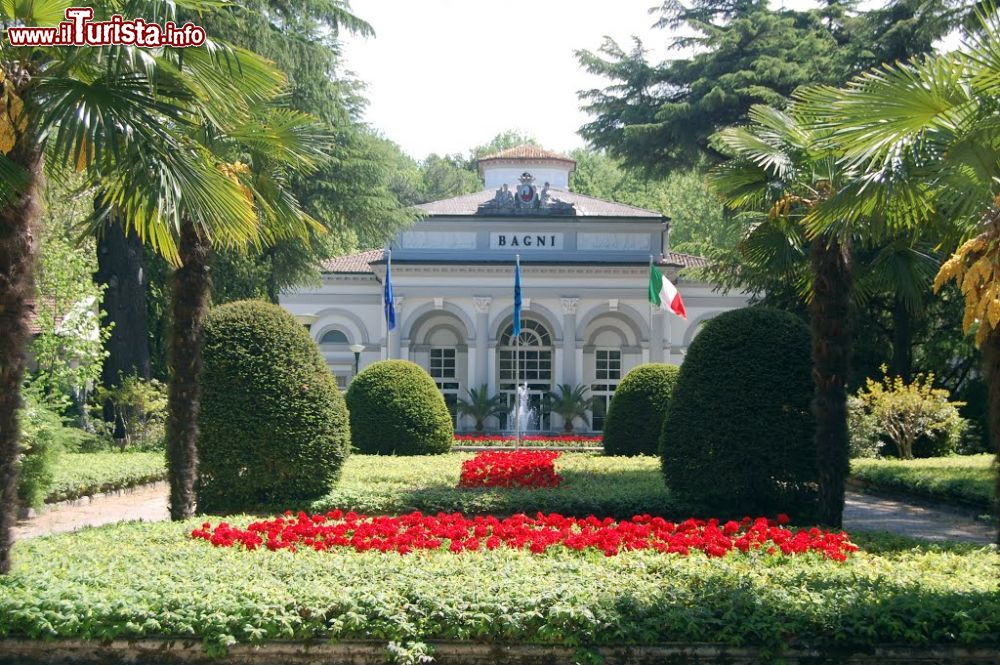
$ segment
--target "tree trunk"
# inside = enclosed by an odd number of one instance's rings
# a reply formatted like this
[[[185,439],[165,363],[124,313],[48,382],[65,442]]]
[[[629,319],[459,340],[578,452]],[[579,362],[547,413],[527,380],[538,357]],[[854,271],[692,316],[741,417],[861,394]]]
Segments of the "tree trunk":
[[[173,520],[181,520],[193,516],[195,508],[195,485],[197,478],[197,422],[200,398],[199,378],[202,366],[203,323],[210,286],[209,271],[210,247],[190,220],[184,220],[181,227],[179,251],[182,266],[173,273],[171,298],[172,326],[169,353],[168,416],[166,431],[168,470],[170,486],[170,515]]]
[[[911,378],[913,358],[912,351],[913,337],[912,314],[901,300],[896,298],[893,304],[892,314],[893,328],[893,352],[890,364],[890,375],[895,376],[901,376],[908,384]]]
[[[812,343],[814,390],[813,411],[816,418],[816,445],[819,482],[819,520],[825,524],[839,528],[842,523],[846,477],[849,471],[849,437],[847,424],[846,385],[849,369],[852,339],[851,320],[852,300],[851,295],[852,281],[848,248],[836,240],[820,236],[812,241],[810,255],[814,281],[810,315]]]
[[[101,307],[103,326],[111,325],[110,335],[106,344],[107,355],[102,370],[102,385],[109,389],[119,386],[122,378],[129,375],[135,375],[148,380],[151,373],[146,301],[146,280],[143,243],[133,230],[126,236],[120,220],[116,217],[99,235],[97,241],[98,270],[94,275],[95,282],[106,286]],[[124,423],[115,413],[112,403],[109,399],[104,405],[104,420],[115,423],[115,438],[120,439],[125,436]]]
[[[33,138],[22,136],[7,157],[28,172],[25,189],[0,211],[0,574],[6,574],[11,568],[12,531],[17,512],[18,459],[20,451],[19,409],[21,405],[20,394],[26,362],[26,346],[29,339],[29,301],[35,296],[32,276],[36,246],[35,232],[40,215],[39,192],[42,185],[42,154]]]
[[[993,449],[997,454],[997,466],[995,504],[998,519],[1000,519],[1000,330],[994,328],[983,345],[984,369],[987,382],[988,396],[989,434]],[[1000,545],[1000,531],[998,531],[997,544]]]

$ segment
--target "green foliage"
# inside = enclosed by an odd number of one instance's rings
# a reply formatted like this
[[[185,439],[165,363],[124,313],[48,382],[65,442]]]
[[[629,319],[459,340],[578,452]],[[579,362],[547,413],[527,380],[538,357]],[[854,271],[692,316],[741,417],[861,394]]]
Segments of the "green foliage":
[[[607,88],[581,91],[580,96],[593,119],[579,131],[593,146],[607,150],[630,165],[661,173],[682,166],[695,166],[704,156],[719,157],[710,136],[720,128],[744,123],[751,105],[764,104],[780,107],[799,86],[818,83],[839,84],[864,67],[932,51],[934,41],[951,32],[956,9],[944,0],[897,0],[871,12],[856,12],[845,3],[832,3],[804,11],[768,7],[767,2],[665,1],[659,8],[658,26],[671,31],[666,40],[672,54],[662,62],[650,62],[643,44],[636,39],[628,51],[608,37],[598,52],[577,51],[582,68],[607,80]]]
[[[667,486],[684,502],[742,514],[782,511],[797,517],[809,513],[814,499],[817,476],[814,436],[815,421],[810,409],[813,390],[809,331],[797,317],[782,311],[759,307],[728,311],[707,322],[688,349],[664,422],[659,445]]]
[[[848,396],[847,404],[848,414],[848,426],[850,434],[850,455],[851,459],[862,458],[873,458],[878,457],[882,445],[878,420],[875,416],[866,409],[863,401],[858,396]]]
[[[167,395],[165,385],[156,379],[145,380],[135,375],[130,375],[123,378],[118,385],[110,389],[100,385],[95,392],[95,410],[101,411],[105,402],[110,401],[116,419],[123,423],[125,435],[117,444],[123,450],[131,447],[141,449],[162,448],[167,410]],[[108,434],[113,433],[113,423],[107,423]]]
[[[939,501],[954,502],[988,511],[994,499],[994,473],[992,456],[987,454],[953,456],[914,460],[874,459],[852,459],[851,476],[872,489],[903,493]]]
[[[604,431],[604,455],[656,455],[659,448],[659,441],[668,406],[674,391],[680,369],[675,365],[650,363],[636,367],[629,371],[616,388],[605,422]]]
[[[101,365],[106,354],[103,345],[110,332],[108,328],[101,326],[98,308],[104,288],[93,282],[92,275],[96,269],[95,245],[91,237],[79,243],[79,226],[92,214],[93,192],[73,190],[83,183],[77,174],[59,173],[47,182],[44,194],[45,204],[38,254],[38,265],[35,271],[36,297],[34,307],[34,323],[39,331],[30,344],[30,351],[37,367],[33,381],[41,390],[45,400],[64,414],[75,401],[78,405],[86,400],[87,387],[100,379]]]
[[[53,468],[53,478],[45,498],[48,503],[74,499],[101,493],[125,489],[166,479],[167,473],[163,452],[114,451],[110,452],[67,453],[60,456]]]
[[[33,394],[24,394],[25,404],[20,413],[21,433],[21,452],[18,462],[20,468],[17,489],[20,506],[37,508],[43,503],[53,483],[55,465],[62,451],[60,433],[64,429],[60,416]]]
[[[740,225],[727,218],[721,200],[710,187],[701,168],[678,169],[661,178],[655,178],[626,167],[604,152],[591,149],[577,149],[570,154],[578,163],[572,175],[571,189],[582,194],[615,201],[661,212],[670,218],[670,248],[675,251],[704,255],[713,255],[735,248],[740,238]]]
[[[250,300],[219,306],[206,317],[198,448],[200,475],[197,503],[200,511],[244,509],[258,505],[321,496],[338,477],[348,450],[348,422],[343,399],[313,340],[292,315],[275,305]]]
[[[611,458],[589,453],[563,453],[556,462],[557,471],[565,479],[557,492],[549,489],[511,488],[459,489],[458,484],[462,462],[473,458],[474,453],[452,453],[447,455],[402,458],[380,455],[353,455],[346,463],[342,481],[323,498],[305,507],[316,510],[341,509],[376,514],[406,513],[415,510],[430,513],[459,511],[468,514],[509,515],[519,513],[553,512],[581,517],[593,514],[626,519],[645,513],[683,518],[688,516],[677,509],[659,473],[656,458],[645,456]]]
[[[765,556],[679,557],[640,550],[609,558],[557,549],[541,555],[503,549],[455,556],[447,551],[406,555],[302,550],[298,553],[217,549],[188,537],[200,520],[181,523],[126,523],[21,542],[16,547],[18,565],[0,583],[0,639],[80,639],[100,642],[154,638],[199,641],[211,654],[220,655],[231,645],[294,641],[342,642],[354,639],[396,642],[414,654],[420,641],[468,641],[488,644],[635,645],[706,642],[755,647],[774,657],[788,647],[870,654],[874,645],[901,644],[917,649],[940,645],[996,648],[1000,642],[1000,598],[995,589],[1000,555],[988,548],[919,545],[902,539],[866,537],[862,541],[872,552],[858,552],[842,565],[812,556],[771,559]],[[229,521],[241,527],[254,518],[242,515]]]
[[[485,422],[488,418],[498,416],[506,411],[505,400],[499,395],[489,396],[488,384],[481,384],[479,388],[467,388],[468,400],[460,398],[455,405],[459,415],[468,416],[475,421],[475,432],[483,432],[485,428]]]
[[[415,363],[402,360],[388,360],[372,364],[353,379],[346,394],[346,400],[350,416],[351,438],[354,448],[363,453],[374,454],[417,455],[446,453],[450,450],[454,434],[451,416],[440,392],[427,372]]]
[[[593,404],[592,399],[585,396],[589,389],[586,385],[580,384],[574,386],[570,384],[559,384],[554,391],[548,392],[544,397],[542,405],[545,413],[553,413],[559,415],[564,421],[564,430],[567,434],[573,431],[575,419],[580,419],[588,425],[587,414],[592,408]]]
[[[951,402],[948,390],[933,388],[934,374],[916,376],[910,383],[899,377],[885,375],[881,381],[867,380],[866,387],[857,394],[867,414],[874,418],[879,436],[884,437],[894,445],[900,457],[907,459],[945,455],[956,451],[967,428],[967,422],[960,416],[959,409],[963,404],[959,402]]]

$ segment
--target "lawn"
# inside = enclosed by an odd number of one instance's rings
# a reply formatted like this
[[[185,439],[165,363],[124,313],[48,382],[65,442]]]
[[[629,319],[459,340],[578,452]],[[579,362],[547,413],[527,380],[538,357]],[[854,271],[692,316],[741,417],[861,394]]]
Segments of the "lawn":
[[[199,640],[213,652],[235,643],[258,643],[270,640],[369,639],[413,643],[425,640],[544,643],[569,645],[650,644],[691,641],[767,647],[865,648],[876,643],[987,645],[1000,644],[1000,601],[995,578],[1000,556],[986,547],[921,545],[897,538],[862,537],[856,540],[864,549],[841,564],[812,554],[790,557],[735,553],[715,559],[696,551],[687,557],[638,550],[607,558],[598,552],[554,548],[541,555],[506,548],[457,554],[443,550],[406,554],[301,549],[297,552],[217,548],[189,536],[201,519],[183,523],[128,523],[24,541],[15,545],[13,574],[0,579],[0,637],[103,639],[165,636]],[[232,517],[231,523],[245,526],[249,517]]]
[[[647,513],[665,515],[674,514],[676,510],[661,474],[659,458],[650,457],[608,457],[587,453],[565,453],[556,460],[556,470],[565,479],[559,489],[457,489],[462,462],[473,458],[474,453],[451,453],[446,455],[411,457],[352,455],[345,464],[341,480],[329,494],[307,508],[320,511],[336,508],[372,514],[406,513],[415,510],[427,513],[459,511],[468,514],[487,514],[506,515],[516,513],[553,512],[577,516],[595,515],[628,518],[635,514]]]
[[[879,489],[925,497],[931,499],[961,503],[984,510],[990,509],[995,479],[992,465],[994,456],[986,454],[966,456],[956,456],[909,460],[887,459],[854,459],[851,464],[851,476],[875,490]]]
[[[77,498],[103,492],[117,490],[166,479],[165,457],[163,452],[95,452],[91,453],[65,453],[59,456],[54,468],[54,481],[45,499],[47,503]]]

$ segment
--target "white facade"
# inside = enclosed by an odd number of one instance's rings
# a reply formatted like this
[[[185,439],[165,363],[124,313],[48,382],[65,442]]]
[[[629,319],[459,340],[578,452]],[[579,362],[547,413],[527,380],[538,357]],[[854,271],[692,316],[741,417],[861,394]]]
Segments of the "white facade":
[[[521,259],[523,304],[519,383],[527,384],[535,407],[545,392],[560,384],[586,384],[592,395],[606,403],[621,377],[632,367],[648,362],[680,363],[700,325],[717,314],[746,304],[745,296],[714,294],[709,284],[684,280],[677,274],[682,267],[701,264],[701,259],[663,251],[667,223],[660,214],[580,196],[559,188],[524,208],[496,205],[497,192],[492,187],[479,193],[422,206],[426,219],[398,235],[390,245],[397,327],[387,335],[382,299],[386,263],[383,249],[331,260],[320,287],[307,287],[282,295],[281,304],[307,325],[342,387],[354,374],[355,357],[349,345],[364,345],[358,368],[387,357],[409,359],[429,370],[450,404],[467,396],[467,389],[486,385],[489,394],[511,395],[514,388],[514,355],[511,338],[515,255]],[[687,309],[687,320],[650,308],[646,297],[650,256],[679,288]],[[550,419],[535,418],[528,429],[547,430],[562,428],[557,416]],[[509,429],[513,426],[502,418],[489,424],[495,429]],[[597,407],[592,424],[599,430],[602,424],[602,408]],[[458,430],[471,429],[472,423],[458,420]],[[529,162],[516,172],[521,175],[533,165]],[[524,183],[507,183],[512,190]]]

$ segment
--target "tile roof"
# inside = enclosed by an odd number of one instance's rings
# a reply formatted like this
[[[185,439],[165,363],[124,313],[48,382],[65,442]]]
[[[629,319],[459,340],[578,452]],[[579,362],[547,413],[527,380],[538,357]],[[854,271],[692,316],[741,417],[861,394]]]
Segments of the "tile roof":
[[[657,218],[662,217],[661,213],[636,207],[587,196],[566,190],[550,188],[550,193],[554,198],[574,205],[577,217],[628,217]],[[443,215],[471,216],[476,214],[480,205],[492,200],[496,194],[495,190],[489,189],[474,193],[418,205],[415,208],[430,216]]]
[[[36,299],[27,299],[25,303],[27,311],[29,335],[34,336],[41,334],[43,331],[38,321],[37,304]],[[51,297],[42,298],[44,307],[53,308],[55,305],[55,299]],[[57,316],[54,323],[58,326],[61,322],[62,318]]]
[[[575,160],[565,155],[546,150],[540,147],[528,144],[522,144],[517,146],[481,157],[478,161],[520,159],[553,160],[570,162],[575,164]]]
[[[369,264],[382,259],[384,255],[384,249],[374,249],[333,258],[328,260],[323,263],[321,269],[323,273],[352,274],[372,274],[373,272]]]
[[[381,261],[384,257],[384,249],[375,249],[334,258],[325,262],[322,267],[322,272],[326,274],[374,274],[370,264]],[[657,264],[664,266],[678,266],[686,268],[693,267],[704,267],[709,264],[705,258],[688,254],[673,252],[668,252],[667,256]]]
[[[686,268],[697,267],[706,267],[710,264],[706,258],[699,256],[675,252],[667,252],[665,259],[659,262],[659,265],[678,265]]]

